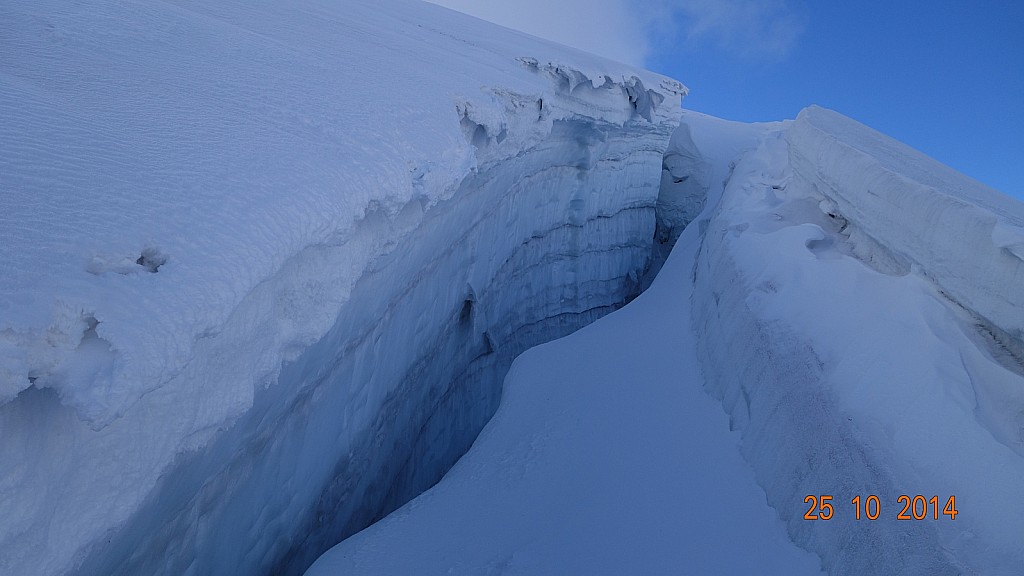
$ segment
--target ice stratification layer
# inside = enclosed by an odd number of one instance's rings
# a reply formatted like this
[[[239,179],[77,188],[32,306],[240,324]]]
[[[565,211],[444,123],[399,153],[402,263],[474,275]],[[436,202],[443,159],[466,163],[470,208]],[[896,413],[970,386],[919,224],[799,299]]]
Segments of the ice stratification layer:
[[[565,333],[612,309],[634,294],[649,259],[662,158],[685,89],[678,83],[415,2],[202,3],[184,0],[164,3],[6,2],[0,9],[0,203],[0,572],[21,574],[96,573],[254,573],[299,571],[337,538],[361,527],[433,482],[470,442],[496,406],[503,369],[526,347]]]
[[[1018,574],[1024,562],[1024,392],[1024,368],[1020,337],[1022,264],[1019,253],[1024,206],[868,128],[828,110],[811,107],[792,122],[759,130],[687,115],[695,157],[728,178],[723,189],[717,176],[695,190],[707,190],[710,209],[694,221],[704,235],[694,274],[693,318],[707,389],[721,400],[743,437],[743,452],[795,542],[818,553],[830,574]],[[828,521],[805,521],[807,495],[832,495],[835,515]],[[859,495],[862,505],[874,494],[882,507],[878,519],[857,518],[852,500]],[[928,505],[906,510],[901,496],[923,496]],[[953,519],[942,511],[952,495],[960,513]]]

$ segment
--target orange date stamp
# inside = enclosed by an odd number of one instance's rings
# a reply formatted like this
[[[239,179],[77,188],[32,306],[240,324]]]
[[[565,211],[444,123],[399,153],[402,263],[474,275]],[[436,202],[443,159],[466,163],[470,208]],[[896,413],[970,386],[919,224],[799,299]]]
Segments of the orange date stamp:
[[[897,498],[897,508],[901,508],[894,518],[898,521],[919,521],[929,519],[937,520],[944,519],[954,520],[959,512],[956,507],[956,496],[949,496],[940,510],[938,496],[927,497],[922,495],[911,496],[904,494]],[[826,521],[832,519],[836,513],[832,495],[809,495],[804,498],[804,503],[810,506],[803,516],[804,520]],[[875,495],[864,497],[857,495],[851,501],[854,511],[855,520],[876,520],[882,515],[882,507],[879,497]]]

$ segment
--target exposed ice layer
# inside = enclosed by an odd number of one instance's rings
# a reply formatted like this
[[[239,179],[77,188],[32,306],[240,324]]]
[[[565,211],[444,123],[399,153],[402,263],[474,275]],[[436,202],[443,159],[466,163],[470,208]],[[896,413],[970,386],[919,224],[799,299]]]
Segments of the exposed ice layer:
[[[1024,340],[1024,232],[1024,204],[967,177],[894,140],[827,109],[812,106],[799,114],[789,136],[794,177],[807,183],[831,201],[829,210],[843,219],[874,245],[883,246],[904,268],[913,268],[936,283],[946,294],[1017,341],[1018,347]]]
[[[502,367],[522,348],[567,332],[618,305],[633,292],[649,256],[662,155],[686,88],[675,82],[416,2],[205,3],[184,1],[154,4],[8,2],[0,7],[0,117],[0,231],[0,357],[0,572],[21,574],[96,573],[248,573],[299,568],[339,535],[357,529],[433,481],[473,436],[493,408]]]
[[[847,127],[834,133],[817,165],[807,162],[806,117],[827,113],[813,110],[782,130],[747,129],[762,136],[760,147],[732,159],[734,167],[721,201],[697,221],[705,234],[694,274],[694,324],[708,391],[721,400],[734,425],[743,432],[743,452],[795,542],[818,553],[830,574],[1017,574],[1024,561],[1019,535],[1024,532],[1024,379],[991,343],[977,338],[976,320],[946,297],[919,265],[899,272],[859,251],[866,240],[849,232],[851,225],[826,196],[862,176],[854,171],[830,172],[846,160],[827,153],[858,139],[867,129],[843,119]],[[926,521],[897,521],[900,494],[937,496],[940,509],[954,495],[961,512],[954,521],[929,509]],[[806,495],[833,495],[836,515],[829,522],[804,520]],[[879,520],[856,520],[851,499],[876,494],[882,506]],[[874,179],[871,191],[882,197],[897,198],[920,185],[891,173],[884,191]],[[904,252],[899,235],[872,246],[873,254]],[[831,175],[834,186],[824,189],[808,176]],[[934,193],[919,200],[945,206],[949,199]],[[929,222],[907,219],[905,230],[922,230]],[[687,117],[695,134],[704,121]],[[988,273],[1000,278],[1004,271],[994,267]],[[876,154],[892,145],[882,141]]]

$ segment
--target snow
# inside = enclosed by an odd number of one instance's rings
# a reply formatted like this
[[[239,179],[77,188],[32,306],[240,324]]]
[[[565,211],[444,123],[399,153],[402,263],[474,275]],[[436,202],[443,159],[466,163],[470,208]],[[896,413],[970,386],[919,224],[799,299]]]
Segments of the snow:
[[[740,123],[721,119],[686,109],[684,120],[673,134],[665,153],[660,191],[658,201],[658,241],[670,245],[687,225],[701,214],[705,207],[717,205],[734,165],[733,161],[747,151],[756,148],[763,130],[778,126],[778,123]],[[699,148],[694,139],[700,142]]]
[[[514,361],[498,411],[469,451],[440,483],[388,517],[336,546],[306,574],[503,573],[811,573],[822,568],[831,574],[1017,574],[1024,563],[1024,492],[1019,481],[1024,473],[1024,370],[1015,340],[944,291],[945,275],[928,273],[926,265],[969,257],[972,244],[945,253],[918,252],[920,261],[904,265],[918,234],[936,234],[927,218],[887,229],[885,217],[867,210],[878,198],[901,199],[914,194],[925,214],[959,202],[968,225],[992,226],[1012,244],[1022,209],[948,169],[932,169],[929,159],[830,111],[811,107],[794,121],[744,126],[687,111],[666,152],[658,218],[659,230],[670,236],[689,223],[651,288],[625,307],[565,338],[531,349]],[[955,495],[957,518],[897,521],[901,495],[937,497],[940,508]],[[805,521],[807,495],[832,495],[835,514],[829,521]],[[878,520],[856,519],[852,499],[879,498]],[[829,126],[831,144],[809,139],[807,122]],[[996,300],[1016,296],[1010,286],[995,284]],[[988,273],[998,281],[1013,260],[1003,260]],[[984,303],[981,280],[968,287]],[[727,412],[726,423],[705,391]]]
[[[683,84],[412,0],[110,3],[9,0],[0,6],[0,420],[0,574],[298,574],[317,561],[309,573],[641,573],[1020,574],[1024,553],[1024,206],[846,117],[812,106],[791,121],[746,125],[679,110]],[[900,494],[958,498],[957,520],[896,521]],[[830,521],[804,521],[806,495],[833,495],[837,512]],[[850,499],[878,495],[883,517],[855,521]],[[635,298],[676,238],[675,248],[651,288]]]
[[[0,6],[0,235],[0,572],[20,574],[294,572],[347,532],[355,531],[429,485],[465,448],[494,409],[504,368],[524,348],[566,333],[617,307],[637,290],[650,256],[660,161],[686,90],[680,83],[417,2],[208,3],[185,1],[140,4],[15,2]]]
[[[738,450],[739,434],[731,430],[719,405],[703,392],[690,323],[691,273],[700,238],[691,226],[681,239],[652,286],[629,305],[562,339],[535,347],[518,357],[507,376],[500,408],[470,449],[441,482],[390,516],[333,548],[313,565],[306,576],[342,574],[667,574],[820,574],[818,558],[789,542],[783,526]]]
[[[901,144],[833,112],[813,106],[802,112],[793,126],[790,142],[795,173],[837,206],[835,212],[851,224],[850,234],[884,247],[901,264],[929,278],[949,296],[1017,341],[1024,340],[1024,291],[1018,289],[1024,279],[1024,261],[1019,254],[1024,243],[1024,203],[995,191]]]
[[[995,219],[1011,227],[1024,210],[965,177],[932,167],[933,161],[833,112],[811,107],[790,123],[764,133],[757,148],[739,156],[719,205],[708,214],[695,276],[694,327],[709,392],[720,399],[743,436],[743,453],[796,543],[819,554],[830,574],[1017,574],[1024,563],[1024,492],[1019,481],[1024,471],[1024,370],[1010,333],[1014,315],[994,316],[995,328],[967,306],[1000,306],[1019,314],[1013,259],[992,254],[991,243],[960,232],[977,227],[991,229]],[[962,513],[954,520],[896,521],[900,494],[955,497]],[[807,494],[830,494],[844,506],[829,523],[804,521]],[[884,515],[875,522],[855,521],[850,500],[878,495]],[[971,267],[978,273],[967,283],[958,267]]]
[[[195,341],[217,332],[244,297],[306,247],[349,242],[356,222],[373,208],[393,216],[414,202],[428,208],[444,198],[473,167],[475,150],[450,120],[454,112],[513,138],[501,143],[505,155],[528,146],[581,103],[594,118],[622,125],[635,111],[625,99],[580,96],[581,83],[592,80],[593,92],[623,91],[644,104],[635,112],[649,117],[651,100],[680,95],[685,89],[667,80],[580,54],[578,69],[503,56],[525,49],[520,34],[487,40],[470,19],[453,17],[463,42],[423,29],[443,9],[400,3],[385,13],[359,2],[336,14],[315,1],[306,9],[227,3],[215,8],[185,3],[127,9],[84,3],[69,7],[5,4],[5,52],[15,54],[3,70],[4,150],[5,229],[11,237],[5,251],[3,348],[15,362],[5,364],[2,402],[41,379],[97,428],[109,424],[143,395],[173,379],[194,356]],[[101,323],[95,332],[117,351],[112,376],[98,395],[96,383],[46,382],[49,375],[74,349],[91,318]],[[314,327],[266,332],[265,363],[241,370],[265,381],[272,378],[280,351],[291,342],[310,343],[330,325],[330,313]],[[552,98],[528,128],[505,126],[509,118],[568,79],[572,99]],[[477,68],[457,67],[439,78],[428,64],[466,43],[476,47]],[[149,251],[166,260],[157,275],[134,263]],[[370,250],[356,251],[347,267],[358,273],[375,255]],[[331,310],[347,298],[345,285],[324,306]],[[665,82],[669,91],[649,97],[642,80],[655,88]],[[345,21],[372,28],[342,35]],[[416,138],[405,137],[407,126],[417,126]]]

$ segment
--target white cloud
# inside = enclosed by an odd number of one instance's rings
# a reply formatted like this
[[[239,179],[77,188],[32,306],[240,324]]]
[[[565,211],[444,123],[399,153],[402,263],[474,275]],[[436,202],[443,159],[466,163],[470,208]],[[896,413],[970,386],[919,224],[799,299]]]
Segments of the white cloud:
[[[429,0],[435,3],[511,28],[607,57],[633,64],[642,65],[646,58],[650,47],[645,37],[644,21],[634,15],[635,8],[626,0],[500,0]]]
[[[785,57],[794,46],[807,23],[804,15],[796,11],[784,0],[687,0],[674,3],[675,12],[682,16],[683,30],[690,41],[709,41],[728,52],[741,57],[772,60]]]
[[[803,29],[804,21],[785,0],[650,0],[642,3],[635,0],[429,0],[435,3],[515,29],[628,63],[643,65],[657,46],[681,37],[692,48],[710,45],[734,56],[759,59],[776,59],[784,57],[792,47]]]

